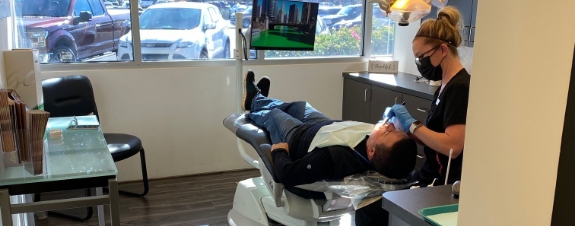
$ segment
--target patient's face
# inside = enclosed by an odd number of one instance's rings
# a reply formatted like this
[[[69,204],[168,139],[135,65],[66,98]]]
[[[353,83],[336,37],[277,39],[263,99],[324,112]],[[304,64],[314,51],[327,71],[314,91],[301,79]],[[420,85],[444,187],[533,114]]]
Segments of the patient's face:
[[[383,143],[385,146],[390,147],[397,142],[408,137],[406,133],[400,130],[396,129],[393,123],[389,123],[378,128],[376,128],[371,132],[370,136],[367,141],[367,146],[370,147],[375,148],[376,145]]]

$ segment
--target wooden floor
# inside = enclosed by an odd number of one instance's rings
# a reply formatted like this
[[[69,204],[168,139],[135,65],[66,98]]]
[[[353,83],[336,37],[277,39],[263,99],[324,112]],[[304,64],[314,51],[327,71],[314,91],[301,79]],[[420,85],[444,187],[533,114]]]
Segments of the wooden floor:
[[[259,170],[245,170],[247,171],[228,172],[150,181],[150,192],[144,198],[120,196],[120,218],[123,226],[222,226],[227,225],[227,213],[232,207],[234,194],[237,182],[242,180],[260,175]],[[51,215],[46,219],[36,219],[36,226],[98,226],[97,214],[95,212],[93,217],[88,222],[81,222]],[[69,198],[75,196],[82,197],[84,191],[73,191],[42,194],[42,200],[48,200],[63,197]],[[140,183],[120,184],[120,190],[138,191],[142,189]],[[79,216],[86,215],[86,209],[75,209],[60,212],[73,214]],[[105,206],[107,225],[110,225],[109,218],[109,209]],[[353,216],[345,220],[352,226]],[[343,226],[347,224],[342,222]]]

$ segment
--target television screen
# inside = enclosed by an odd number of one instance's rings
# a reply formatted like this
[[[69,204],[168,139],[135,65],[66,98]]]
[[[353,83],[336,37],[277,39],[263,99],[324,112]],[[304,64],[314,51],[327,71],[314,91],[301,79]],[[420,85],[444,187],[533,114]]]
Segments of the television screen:
[[[306,2],[285,0],[254,0],[252,12],[251,33],[250,48],[258,50],[302,50],[313,51],[314,47],[316,26],[319,4]]]

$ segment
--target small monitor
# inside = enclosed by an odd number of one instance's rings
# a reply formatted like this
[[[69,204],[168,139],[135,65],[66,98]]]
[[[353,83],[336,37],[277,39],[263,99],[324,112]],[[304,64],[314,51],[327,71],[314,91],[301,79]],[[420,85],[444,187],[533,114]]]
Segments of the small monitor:
[[[291,50],[314,51],[314,46],[319,4],[314,3],[290,0],[254,0],[253,5],[251,27],[250,49],[261,50]]]

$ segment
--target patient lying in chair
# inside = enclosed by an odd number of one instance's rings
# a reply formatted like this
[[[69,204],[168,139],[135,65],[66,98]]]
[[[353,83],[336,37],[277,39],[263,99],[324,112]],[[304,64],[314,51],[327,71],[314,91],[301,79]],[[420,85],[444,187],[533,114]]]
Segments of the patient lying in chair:
[[[415,165],[417,149],[416,143],[400,130],[396,130],[393,124],[379,125],[350,121],[332,120],[313,108],[309,103],[300,101],[287,103],[267,97],[270,83],[269,78],[263,77],[256,85],[254,72],[249,72],[244,79],[244,100],[241,106],[247,111],[251,112],[245,115],[259,126],[267,130],[273,143],[272,152],[275,173],[281,183],[287,186],[293,186],[312,183],[324,180],[338,180],[350,175],[362,173],[372,169],[385,177],[399,179],[409,176]],[[387,225],[388,214],[381,208],[381,199],[356,211],[356,225]]]

